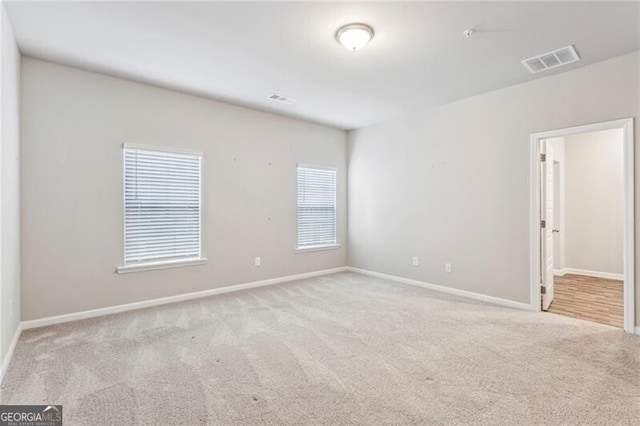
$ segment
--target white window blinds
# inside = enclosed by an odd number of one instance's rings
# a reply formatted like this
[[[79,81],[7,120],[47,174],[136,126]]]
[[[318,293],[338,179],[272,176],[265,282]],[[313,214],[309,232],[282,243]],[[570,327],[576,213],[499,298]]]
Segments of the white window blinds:
[[[201,258],[201,218],[200,211],[201,199],[201,155],[187,154],[157,150],[136,148],[124,145],[124,265]]]
[[[297,169],[297,184],[298,248],[307,248],[317,246],[333,245],[337,243],[336,234],[336,169],[299,165]]]

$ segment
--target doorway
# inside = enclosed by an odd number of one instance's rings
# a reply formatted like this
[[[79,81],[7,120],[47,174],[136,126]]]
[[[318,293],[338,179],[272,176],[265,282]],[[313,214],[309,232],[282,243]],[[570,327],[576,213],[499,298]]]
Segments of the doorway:
[[[615,326],[633,334],[635,325],[634,304],[634,244],[633,119],[626,119],[534,134],[531,137],[531,303],[533,310],[541,310]]]

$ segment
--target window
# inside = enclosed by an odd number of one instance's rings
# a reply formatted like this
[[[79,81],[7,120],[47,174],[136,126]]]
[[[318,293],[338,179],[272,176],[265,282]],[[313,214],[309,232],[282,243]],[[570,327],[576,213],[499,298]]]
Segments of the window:
[[[310,249],[337,246],[336,227],[336,172],[335,168],[302,165],[298,165],[297,172],[297,193],[298,239],[297,243],[298,249]]]
[[[148,269],[144,266],[178,266],[193,260],[202,262],[201,255],[201,154],[142,147],[126,144],[124,148],[124,267],[117,268],[119,272]]]

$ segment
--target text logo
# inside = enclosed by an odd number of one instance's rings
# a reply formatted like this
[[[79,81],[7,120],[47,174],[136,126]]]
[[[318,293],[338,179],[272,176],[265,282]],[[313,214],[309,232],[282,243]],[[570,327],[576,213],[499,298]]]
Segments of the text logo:
[[[62,426],[62,405],[0,405],[0,426]]]

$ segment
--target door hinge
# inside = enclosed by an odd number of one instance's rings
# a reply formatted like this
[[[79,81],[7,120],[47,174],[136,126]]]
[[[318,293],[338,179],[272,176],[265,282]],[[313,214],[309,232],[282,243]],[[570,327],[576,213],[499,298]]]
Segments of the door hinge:
[[[542,228],[546,228],[546,220],[541,220],[540,223],[540,227]]]
[[[540,160],[541,162],[545,162],[546,160],[546,153],[545,155],[544,153],[540,155]]]
[[[541,294],[544,294],[542,295],[546,294],[546,286],[542,285],[541,288]]]

